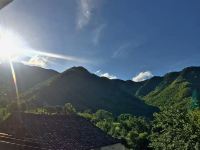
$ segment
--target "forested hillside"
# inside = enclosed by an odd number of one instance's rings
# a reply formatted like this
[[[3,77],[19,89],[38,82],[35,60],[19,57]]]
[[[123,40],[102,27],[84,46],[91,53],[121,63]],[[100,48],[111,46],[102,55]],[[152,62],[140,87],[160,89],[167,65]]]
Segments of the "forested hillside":
[[[116,115],[123,113],[128,113],[133,114],[138,116],[142,115],[143,116],[152,116],[153,112],[159,110],[154,107],[148,105],[143,101],[136,97],[130,93],[132,88],[135,88],[136,83],[131,82],[131,83],[123,81],[117,80],[108,80],[110,79],[100,77],[94,74],[89,73],[85,68],[81,67],[73,67],[60,74],[60,75],[52,79],[47,81],[42,85],[41,84],[37,87],[33,88],[24,94],[22,98],[29,101],[31,102],[29,103],[36,102],[40,104],[57,105],[62,105],[66,103],[66,102],[71,103],[79,110],[91,109],[91,110],[95,111],[99,109],[104,109],[109,111]]]
[[[46,81],[31,89],[24,94],[23,98],[39,102],[46,103],[50,105],[61,105],[67,102],[71,103],[80,110],[89,109],[95,110],[100,109],[104,109],[113,112],[114,114],[127,113],[131,113],[137,115],[147,115],[153,111],[157,110],[143,103],[144,102],[150,105],[153,105],[160,108],[163,106],[175,104],[185,101],[185,107],[189,106],[192,100],[192,96],[197,92],[199,92],[200,71],[200,67],[192,67],[186,68],[179,72],[173,72],[169,73],[162,77],[154,77],[148,80],[141,82],[125,81],[117,79],[113,80],[108,79],[103,77],[99,77],[94,74],[89,73],[85,68],[81,67],[74,67],[67,70],[56,77]]]
[[[193,95],[197,92],[198,94],[200,91],[200,67],[191,67],[183,69],[181,72],[174,72],[166,74],[166,75],[158,80],[160,81],[156,83],[156,81],[154,83],[158,84],[155,86],[152,84],[148,85],[148,84],[143,86],[144,92],[145,90],[146,89],[151,89],[147,86],[154,86],[150,92],[149,90],[146,94],[140,95],[142,94],[138,94],[148,103],[160,107],[168,105],[169,106],[173,104],[176,104],[185,101],[187,105],[185,106],[189,106],[189,105],[192,100]],[[146,82],[148,83],[152,80],[155,80],[155,78],[153,78]]]
[[[148,80],[141,82],[125,81],[117,79],[113,80],[104,77],[100,77],[91,73],[83,67],[73,67],[61,73],[37,67],[26,66],[21,64],[14,64],[20,95],[20,101],[16,101],[16,95],[11,72],[6,64],[0,66],[1,77],[0,78],[1,97],[0,102],[0,122],[6,119],[12,113],[19,111],[34,113],[39,113],[52,115],[57,114],[76,113],[88,119],[95,125],[114,137],[123,140],[129,148],[142,150],[147,149],[167,149],[172,150],[176,149],[185,150],[196,150],[200,149],[199,139],[200,137],[200,82],[200,67],[192,67],[186,68],[179,72],[171,72],[162,77],[154,77]]]
[[[40,83],[43,82],[48,79],[59,74],[59,73],[55,71],[33,66],[30,66],[24,65],[20,63],[13,63],[13,67],[14,67],[17,84],[19,92],[20,93],[22,93]],[[0,103],[5,103],[16,99],[16,94],[15,89],[12,72],[11,71],[10,65],[6,63],[2,63],[1,65],[0,63]]]
[[[15,64],[14,66],[16,74],[17,82],[22,101],[27,101],[32,105],[62,105],[68,102],[73,104],[78,110],[90,109],[95,111],[99,109],[105,109],[117,115],[124,113],[130,113],[139,116],[151,116],[157,109],[149,105],[152,105],[159,107],[175,104],[185,101],[185,106],[189,106],[193,98],[192,98],[195,93],[199,93],[200,82],[200,67],[192,67],[186,68],[179,72],[171,72],[162,77],[154,77],[148,80],[141,82],[125,81],[117,79],[113,80],[104,77],[100,77],[91,73],[83,67],[74,67],[69,69],[62,73],[37,67],[28,66],[20,64]],[[7,64],[1,64],[0,66],[1,78],[0,76],[1,100],[2,104],[5,100],[9,100],[15,99],[16,96],[11,71]]]

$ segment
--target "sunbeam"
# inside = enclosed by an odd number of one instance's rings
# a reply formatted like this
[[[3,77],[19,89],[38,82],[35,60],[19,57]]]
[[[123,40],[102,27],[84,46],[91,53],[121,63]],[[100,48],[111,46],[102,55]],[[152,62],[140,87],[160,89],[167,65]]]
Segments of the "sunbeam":
[[[27,44],[20,35],[11,30],[6,29],[0,26],[0,59],[3,60],[7,60],[12,59],[16,57],[21,55],[26,52],[26,48],[29,46]]]
[[[31,58],[35,57],[36,55],[39,56],[43,56],[51,58],[59,59],[67,61],[70,61],[82,63],[87,63],[87,61],[86,60],[71,56],[67,55],[63,55],[59,54],[46,52],[47,51],[36,50],[29,45],[19,34],[7,28],[0,26],[0,62],[9,62],[10,67],[12,74],[13,79],[16,92],[17,100],[19,100],[19,93],[15,71],[13,64],[15,61],[27,64],[29,63],[24,62],[21,58],[27,56]]]
[[[17,99],[18,103],[19,101],[19,90],[18,89],[17,80],[15,72],[13,65],[12,60],[9,60],[9,62],[11,70],[12,75],[15,88]]]
[[[33,48],[17,33],[9,29],[0,26],[0,60],[7,61],[10,59],[14,61],[21,57],[26,56],[32,57],[36,55],[46,56],[52,58],[61,59],[61,60],[77,62],[82,63],[87,63],[88,61],[84,59],[83,59],[68,55],[61,55],[61,54],[46,52],[49,50],[37,50]],[[20,60],[18,60],[21,62],[24,62]]]
[[[42,51],[31,49],[29,49],[29,53],[35,54],[38,55],[45,56],[53,58],[60,59],[68,61],[72,61],[76,62],[87,63],[88,61],[84,59],[79,58],[67,55],[63,55],[54,53],[50,53],[48,52]]]

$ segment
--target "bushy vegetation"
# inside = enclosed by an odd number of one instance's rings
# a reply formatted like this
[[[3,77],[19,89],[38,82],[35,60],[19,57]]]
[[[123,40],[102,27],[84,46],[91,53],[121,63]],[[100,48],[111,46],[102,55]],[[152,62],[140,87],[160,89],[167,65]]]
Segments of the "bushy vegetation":
[[[154,149],[167,149],[171,150],[175,149],[182,150],[198,150],[200,147],[200,122],[198,121],[200,118],[200,111],[194,110],[196,111],[187,111],[186,109],[174,107],[170,107],[172,108],[167,108],[162,110],[160,113],[156,113],[152,125],[150,140],[151,141],[150,146]]]
[[[89,111],[83,112],[78,114],[88,119],[98,127],[112,136],[116,138],[123,139],[127,144],[129,148],[138,149],[146,149],[149,143],[150,126],[149,122],[142,117],[136,117],[132,115],[128,114],[122,114],[118,117],[114,117],[110,112],[103,110],[98,110],[97,112],[93,113]]]
[[[169,106],[175,103],[178,103],[184,101],[182,100],[188,101],[188,100],[191,95],[190,83],[186,82],[180,82],[174,81],[174,82],[170,84],[170,85],[163,89],[159,89],[159,88],[152,92],[143,98],[147,101],[147,102],[156,106],[160,107],[168,105]]]
[[[176,149],[183,150],[198,150],[200,147],[200,111],[196,109],[192,110],[183,109],[178,106],[171,106],[173,107],[163,109],[160,113],[155,113],[153,121],[149,121],[144,118],[140,117],[136,117],[129,114],[122,114],[116,118],[113,117],[111,113],[104,110],[99,110],[95,113],[84,112],[79,114],[86,118],[91,120],[95,125],[114,137],[125,140],[129,148],[138,150],[153,149],[159,150],[163,149],[172,150]]]
[[[67,114],[76,113],[81,116],[91,121],[95,125],[101,129],[108,134],[114,137],[122,140],[130,149],[139,150],[146,150],[150,149],[161,150],[161,149],[172,150],[176,149],[179,150],[196,150],[200,149],[200,110],[199,99],[195,99],[195,106],[192,102],[191,105],[193,107],[185,108],[185,103],[174,104],[174,105],[163,107],[160,112],[154,114],[154,118],[151,120],[141,117],[137,117],[130,114],[122,114],[116,117],[112,113],[105,110],[98,110],[95,112],[91,112],[90,110],[86,110],[83,112],[77,112],[75,108],[69,103],[67,103],[63,106],[46,106],[29,109],[31,108],[25,103],[19,103],[13,102],[5,107],[0,109],[0,117],[2,122],[10,113],[14,113],[16,111],[21,111],[35,113],[52,115],[55,114],[60,114],[64,115]]]

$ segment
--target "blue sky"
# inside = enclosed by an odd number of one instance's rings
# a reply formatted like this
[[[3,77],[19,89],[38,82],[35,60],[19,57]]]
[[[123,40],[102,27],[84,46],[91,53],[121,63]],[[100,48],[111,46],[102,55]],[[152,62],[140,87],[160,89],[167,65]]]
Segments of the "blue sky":
[[[200,66],[200,0],[194,0],[190,1],[184,0],[168,0],[166,1],[156,0],[73,0],[16,0],[0,12],[0,25],[16,32],[28,43],[31,48],[42,51],[63,55],[74,58],[73,60],[61,60],[37,55],[28,59],[44,63],[45,67],[62,71],[72,66],[83,66],[92,72],[95,72],[100,75],[120,78],[126,80],[131,79],[140,73],[140,76],[162,75],[168,72],[173,71],[180,70],[185,67],[190,66]]]

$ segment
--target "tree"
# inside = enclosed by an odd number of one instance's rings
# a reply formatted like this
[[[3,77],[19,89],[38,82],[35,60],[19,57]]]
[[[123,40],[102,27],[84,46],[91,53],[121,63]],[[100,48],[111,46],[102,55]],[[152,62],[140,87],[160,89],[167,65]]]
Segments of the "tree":
[[[109,133],[113,125],[113,122],[109,120],[101,120],[103,121],[98,121],[96,124],[96,126],[103,130],[104,132]]]
[[[121,128],[120,130],[121,134],[121,136],[127,140],[129,146],[134,149],[148,149],[149,140],[150,128],[149,122],[147,122],[144,118],[140,117],[136,117],[132,115],[128,114],[121,114],[117,119],[120,124]]]
[[[188,110],[181,107],[178,107],[172,106],[169,108],[165,108],[160,112],[155,114],[154,117],[155,117],[153,123],[151,138],[150,137],[151,142],[150,146],[154,149],[158,150],[162,149],[173,150],[175,149],[180,150],[185,150],[189,149],[193,150],[196,147],[200,148],[199,142],[200,136],[200,124],[196,123],[194,120],[194,116],[192,112],[188,112]]]
[[[96,121],[109,120],[113,120],[113,116],[112,113],[105,110],[96,110],[98,111],[94,114]]]
[[[130,114],[122,114],[116,118],[109,112],[105,110],[97,110],[97,112],[93,114],[88,112],[79,113],[79,115],[91,120],[94,124],[108,134],[109,134],[114,137],[122,140],[125,141],[125,145],[130,147],[131,148],[136,149],[140,149],[144,150],[148,149],[149,140],[150,128],[149,122],[147,122],[144,118],[140,117],[136,117]]]
[[[64,110],[65,114],[74,113],[76,112],[76,110],[71,103],[66,103],[64,106]]]

